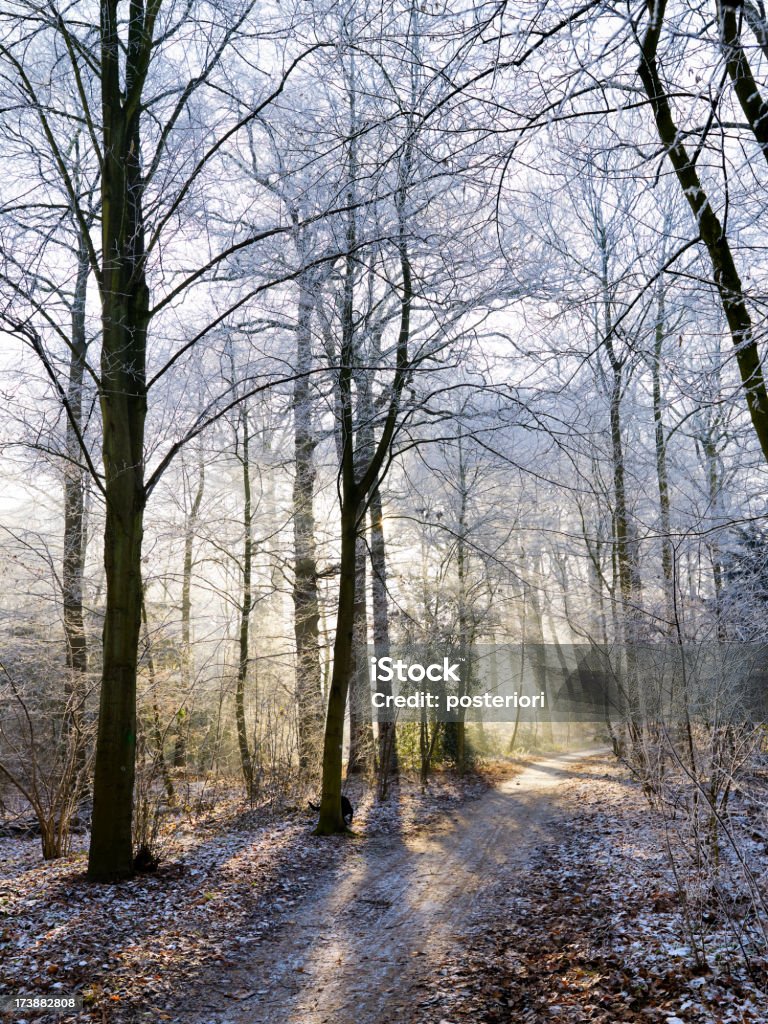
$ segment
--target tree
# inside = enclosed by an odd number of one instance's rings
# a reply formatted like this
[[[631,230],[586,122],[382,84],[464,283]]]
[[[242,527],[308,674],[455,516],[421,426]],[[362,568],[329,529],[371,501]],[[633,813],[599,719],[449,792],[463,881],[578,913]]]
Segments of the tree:
[[[323,782],[318,832],[322,834],[346,831],[346,826],[341,813],[341,780],[343,725],[352,661],[359,520],[369,494],[379,483],[401,415],[401,398],[407,381],[415,365],[409,354],[411,305],[413,300],[411,269],[405,221],[408,166],[403,168],[396,201],[398,218],[396,241],[401,273],[401,314],[394,358],[394,373],[390,388],[390,397],[377,444],[365,466],[356,465],[352,384],[355,353],[352,282],[354,269],[350,258],[357,244],[352,214],[348,218],[347,235],[348,246],[342,317],[342,336],[338,379],[341,429],[340,502],[341,551],[339,594],[333,657],[333,670],[329,693],[323,752]]]
[[[242,579],[242,601],[240,607],[235,702],[236,725],[241,768],[249,800],[253,801],[255,780],[253,759],[249,744],[245,711],[245,690],[250,658],[250,618],[253,607],[253,507],[251,481],[250,428],[247,402],[243,402],[239,409],[238,451],[237,456],[242,468],[243,490],[243,530]]]
[[[698,150],[691,154],[682,139],[659,68],[658,51],[667,11],[667,0],[647,0],[647,24],[641,39],[638,35],[640,51],[639,76],[651,106],[659,138],[692,213],[700,238],[708,253],[714,278],[731,335],[749,412],[756,435],[764,456],[768,461],[768,391],[765,384],[762,362],[743,285],[726,231],[710,200],[707,187],[697,169]],[[729,2],[719,4],[718,16],[728,72],[740,103],[767,159],[768,131],[763,102],[740,44],[736,8]]]
[[[94,463],[85,445],[80,447],[105,508],[104,552],[106,603],[102,647],[102,680],[94,782],[94,798],[89,877],[106,882],[132,874],[131,816],[136,734],[136,676],[141,604],[141,557],[146,501],[162,475],[186,444],[246,395],[268,386],[266,375],[257,381],[251,368],[242,368],[249,385],[235,396],[225,383],[174,434],[152,468],[145,465],[149,401],[186,365],[234,310],[274,282],[263,278],[218,302],[199,303],[207,283],[237,254],[287,229],[271,224],[243,238],[224,224],[213,245],[190,270],[183,250],[172,248],[176,221],[184,217],[189,228],[211,230],[195,219],[195,205],[212,201],[205,191],[215,179],[223,150],[273,102],[302,54],[296,54],[272,87],[253,97],[246,113],[219,100],[241,68],[230,42],[251,31],[252,3],[236,4],[214,16],[194,5],[181,14],[160,2],[135,1],[124,14],[116,0],[101,0],[98,21],[84,3],[39,20],[29,8],[39,53],[67,77],[73,106],[58,108],[25,65],[24,9],[4,14],[5,34],[0,54],[13,85],[19,119],[34,128],[49,153],[86,249],[100,309],[99,369],[89,360],[89,372],[99,389],[101,468]],[[72,170],[68,140],[74,123],[90,150],[89,161],[98,168],[100,242],[92,237],[88,211]],[[197,66],[179,78],[175,38],[181,29],[206,39]],[[206,88],[209,100],[216,96],[220,118],[215,131],[202,133],[197,151],[183,143],[183,118],[204,125]],[[195,293],[197,327],[175,338],[162,319]],[[37,351],[72,424],[74,419],[51,352],[41,345]],[[174,84],[167,90],[160,66],[169,73]],[[35,314],[45,318],[40,303],[32,305]],[[148,362],[148,347],[153,338],[152,363]]]

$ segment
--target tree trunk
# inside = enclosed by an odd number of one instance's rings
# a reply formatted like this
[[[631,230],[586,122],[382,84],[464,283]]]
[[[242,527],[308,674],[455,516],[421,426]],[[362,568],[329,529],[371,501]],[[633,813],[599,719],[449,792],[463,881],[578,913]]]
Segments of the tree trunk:
[[[628,709],[627,727],[633,742],[640,736],[640,695],[637,678],[635,648],[639,635],[641,584],[638,562],[638,551],[630,518],[627,498],[621,402],[623,395],[625,358],[619,357],[614,344],[613,304],[610,268],[610,250],[605,226],[599,209],[595,221],[601,260],[602,324],[602,346],[606,354],[611,373],[609,413],[614,495],[613,534],[614,595],[617,581],[621,607],[621,618],[614,615],[615,631],[624,644]]]
[[[348,143],[347,193],[346,250],[341,319],[342,332],[336,400],[337,408],[337,443],[340,467],[341,564],[332,677],[327,707],[323,752],[323,770],[321,804],[317,833],[326,834],[347,831],[341,810],[341,796],[344,718],[352,668],[355,612],[358,515],[363,495],[356,479],[354,425],[352,398],[355,348],[354,323],[355,252],[357,245],[357,227],[355,210],[357,165],[355,130],[355,97],[353,91],[350,95],[350,137]]]
[[[238,745],[242,772],[248,798],[252,801],[254,794],[254,779],[253,762],[249,748],[245,710],[245,690],[248,673],[249,655],[250,616],[253,607],[252,576],[253,547],[252,530],[253,517],[250,472],[250,441],[247,403],[241,406],[242,440],[241,457],[244,498],[243,524],[244,530],[242,598],[240,616],[235,704]]]
[[[466,581],[467,567],[467,504],[468,496],[463,441],[463,432],[460,424],[458,439],[459,471],[459,519],[457,533],[458,619],[460,661],[468,674],[467,683],[471,684],[471,664],[474,629],[470,627],[469,614],[467,603],[467,585]],[[456,767],[459,775],[464,775],[467,768],[466,729],[463,709],[458,720],[454,725],[456,754]],[[460,697],[464,695],[468,687],[460,683],[458,688]]]
[[[144,630],[144,639],[148,672],[152,697],[152,733],[155,749],[155,762],[160,770],[169,803],[175,803],[175,791],[164,753],[164,745],[159,706],[157,702],[157,679],[149,629],[145,597],[142,595],[141,613]]]
[[[356,546],[354,627],[353,634],[353,654],[350,681],[349,704],[350,742],[347,775],[364,773],[370,768],[373,751],[373,737],[368,664],[367,625],[367,556],[365,532],[365,518],[359,524]]]
[[[370,531],[370,552],[372,583],[372,612],[374,655],[379,659],[390,656],[386,556],[386,545],[383,527],[383,511],[380,491],[378,487],[372,492],[369,509]],[[378,726],[378,776],[377,795],[380,800],[387,799],[390,776],[397,774],[398,766],[396,743],[396,725],[392,722],[380,722]],[[379,683],[379,690],[386,695],[391,694],[391,683]]]
[[[663,282],[659,281],[657,298],[657,312],[652,363],[652,380],[655,450],[657,481],[659,497],[662,568],[665,602],[666,624],[670,632],[673,626],[674,612],[673,578],[674,569],[672,544],[670,534],[671,530],[670,507],[666,441],[663,418],[660,372],[663,346],[665,338],[665,294]]]
[[[535,587],[528,582],[528,593],[533,633],[531,652],[534,679],[538,690],[545,693],[545,709],[550,708],[547,683],[546,658],[543,617],[541,607]],[[554,740],[552,724],[549,711],[545,710],[540,721],[542,742],[551,749],[554,745]],[[541,569],[537,564],[536,569]]]
[[[350,744],[347,774],[364,773],[371,765],[374,750],[368,660],[367,562],[366,521],[364,514],[359,521],[356,547],[355,590],[355,623],[353,637],[353,662],[351,671],[349,704],[350,726]],[[364,353],[350,323],[350,334],[354,339],[355,365],[353,376],[357,398],[356,409],[354,462],[356,476],[361,479],[375,454],[374,420],[375,414],[371,392],[370,370],[365,366],[373,359],[373,352]]]
[[[356,478],[354,424],[352,400],[355,348],[354,297],[356,267],[357,225],[355,208],[357,168],[355,94],[353,89],[349,94],[350,112],[350,133],[347,145],[347,186],[346,249],[341,318],[342,333],[336,394],[337,420],[336,436],[340,469],[340,492],[341,558],[333,669],[327,707],[323,752],[322,791],[317,834],[331,834],[347,830],[341,811],[341,798],[344,718],[353,662],[356,586],[358,515],[364,494]]]
[[[183,569],[181,603],[181,677],[183,702],[176,715],[173,761],[174,768],[184,768],[186,764],[186,701],[190,692],[192,683],[191,622],[191,588],[195,535],[205,487],[205,467],[201,448],[198,452],[198,478],[197,485],[189,512],[185,517]]]
[[[88,872],[90,880],[106,881],[129,877],[133,872],[132,827],[136,732],[136,680],[142,592],[141,557],[145,501],[144,468],[144,435],[146,412],[146,338],[149,315],[149,297],[144,264],[143,187],[140,159],[140,99],[151,42],[151,30],[140,0],[132,0],[127,42],[124,93],[119,63],[123,46],[117,0],[102,0],[100,11],[103,154],[101,179],[102,261],[100,280],[102,303],[102,345],[100,395],[103,430],[105,513],[104,558],[106,586],[102,679],[94,779],[94,801]]]
[[[330,834],[347,831],[341,812],[341,798],[343,735],[347,695],[352,659],[355,599],[355,581],[358,502],[353,499],[342,505],[341,520],[341,554],[340,579],[333,666],[327,711],[323,752],[323,773],[320,817],[317,829],[318,834]]]
[[[85,510],[85,472],[82,466],[81,450],[84,374],[87,350],[85,323],[85,308],[89,269],[88,251],[81,237],[78,249],[78,267],[72,311],[71,347],[67,397],[69,412],[66,425],[64,475],[64,545],[62,569],[62,597],[67,669],[65,686],[68,740],[73,745],[78,778],[76,782],[81,792],[87,786],[84,776],[85,756],[83,731],[88,663],[87,641],[84,622],[83,599],[83,584],[86,549]]]
[[[144,504],[141,442],[143,435],[144,407],[140,397],[130,394],[128,380],[132,373],[124,365],[120,373],[103,367],[104,458],[106,482],[106,517],[104,551],[106,587],[106,609],[103,636],[103,666],[94,783],[94,806],[89,862],[89,878],[101,881],[125,878],[132,874],[132,812],[136,727],[136,677],[141,601],[141,552]],[[105,324],[104,335],[127,335],[117,317],[114,324]],[[113,341],[109,346],[117,361],[125,358],[126,346],[120,350]]]
[[[742,110],[759,145],[764,158],[768,163],[768,107],[761,94],[754,76],[741,40],[741,28],[743,0],[734,3],[734,0],[718,0],[717,9],[720,38],[727,72]],[[755,21],[756,35],[759,41],[760,23]]]
[[[706,474],[709,503],[708,516],[720,525],[723,521],[721,510],[722,503],[721,486],[721,476],[719,468],[719,460],[714,429],[710,428],[701,439]],[[718,639],[722,641],[725,637],[722,602],[723,578],[723,567],[719,540],[716,533],[706,542],[712,566],[715,613]]]
[[[760,4],[760,10],[749,0],[744,0],[743,6],[745,18],[764,55],[768,60],[768,22],[766,21],[763,4]]]
[[[312,366],[311,319],[315,301],[313,278],[306,272],[299,277],[299,305],[297,331],[297,356],[293,398],[295,474],[293,489],[294,576],[293,591],[294,613],[294,630],[296,646],[296,693],[298,708],[299,755],[301,770],[313,773],[318,765],[321,741],[323,703],[321,681],[319,631],[319,609],[314,509],[315,464],[314,455],[316,444],[312,422],[312,404],[309,374]]]
[[[649,22],[641,47],[641,60],[638,72],[653,111],[658,134],[693,216],[699,235],[709,254],[714,280],[729,327],[752,424],[764,457],[768,462],[768,398],[760,355],[742,285],[729,243],[720,221],[711,205],[694,161],[690,158],[674,120],[668,98],[659,74],[657,59],[658,45],[666,7],[666,0],[647,0]]]
[[[339,421],[341,544],[340,584],[334,647],[334,661],[327,710],[323,752],[322,798],[317,833],[326,834],[346,831],[340,807],[344,715],[351,668],[354,621],[356,550],[359,511],[366,496],[379,482],[386,457],[390,451],[400,411],[402,392],[410,370],[409,356],[410,318],[413,295],[412,275],[405,225],[405,206],[410,168],[411,140],[406,144],[396,201],[398,216],[398,245],[402,283],[399,330],[396,354],[396,365],[387,411],[375,452],[360,478],[356,477],[352,399],[353,364],[355,351],[354,336],[354,254],[357,246],[354,206],[354,185],[355,177],[354,146],[350,146],[350,168],[347,198],[349,209],[346,236],[347,253],[342,316],[342,336],[336,397]]]
[[[603,223],[599,218],[597,225],[601,259],[601,281],[603,301],[603,344],[611,370],[610,411],[610,429],[614,491],[614,534],[617,572],[621,596],[625,639],[630,642],[636,638],[640,584],[636,553],[629,516],[627,501],[621,406],[624,377],[624,361],[617,355],[613,341],[613,330],[608,241]]]

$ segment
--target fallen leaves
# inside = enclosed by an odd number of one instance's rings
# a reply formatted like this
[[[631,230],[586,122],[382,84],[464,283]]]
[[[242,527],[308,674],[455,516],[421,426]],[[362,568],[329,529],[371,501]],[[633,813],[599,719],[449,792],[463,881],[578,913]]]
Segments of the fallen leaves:
[[[766,1024],[768,971],[754,957],[752,978],[734,955],[723,959],[735,943],[727,928],[710,934],[711,960],[729,963],[729,971],[717,966],[703,973],[693,965],[689,947],[679,940],[684,931],[679,902],[664,854],[662,840],[637,788],[628,785],[617,767],[600,763],[599,771],[613,776],[620,785],[596,780],[572,784],[569,805],[577,808],[561,842],[542,846],[521,872],[489,888],[458,942],[462,954],[448,960],[432,982],[413,1019],[420,1024],[439,1024],[448,1018],[455,1024],[654,1024]]]
[[[39,994],[80,993],[86,1007],[77,1020],[114,1024],[176,1020],[182,1003],[188,1004],[196,991],[211,991],[211,978],[223,983],[226,970],[248,962],[253,949],[270,937],[278,917],[283,920],[333,866],[354,855],[354,844],[341,837],[318,841],[311,833],[314,817],[301,811],[281,820],[263,811],[223,806],[220,816],[174,826],[176,856],[161,865],[158,871],[115,886],[91,885],[84,880],[85,838],[76,835],[71,856],[48,864],[39,860],[39,839],[0,837],[0,958],[3,964],[0,995],[29,990]],[[444,816],[469,796],[474,799],[489,786],[479,777],[459,782],[446,775],[436,775],[427,794],[403,784],[386,804],[378,805],[356,793],[356,826],[364,836],[403,835],[438,826]],[[233,993],[224,989],[222,995],[242,1002],[264,991],[259,989]],[[35,1024],[61,1024],[61,1017],[36,1013]]]
[[[360,860],[360,843],[372,837],[385,849],[389,836],[437,834],[452,842],[451,830],[461,831],[461,801],[481,797],[487,785],[476,778],[460,784],[446,776],[436,778],[429,793],[395,791],[389,804],[375,806],[356,795],[358,837],[318,840],[311,835],[312,817],[300,813],[281,820],[263,820],[251,809],[190,830],[177,857],[154,873],[114,887],[88,885],[83,878],[82,849],[66,861],[32,864],[27,840],[0,839],[0,852],[8,855],[7,877],[0,881],[0,955],[4,959],[0,993],[33,988],[41,994],[80,992],[86,1007],[78,1020],[112,1024],[145,1024],[185,1020],[183,1008],[205,993],[220,1004],[243,1007],[246,1020],[254,1001],[269,994],[254,968],[259,951],[274,940],[276,928],[291,925],[302,900],[337,866],[344,871]],[[598,766],[601,775],[564,786],[557,799],[573,810],[560,839],[516,862],[514,853],[478,897],[470,919],[451,928],[452,948],[434,973],[427,951],[412,940],[402,949],[414,971],[413,992],[424,993],[396,1012],[398,1024],[765,1024],[764,963],[753,957],[754,977],[749,977],[730,953],[734,939],[722,922],[709,925],[712,969],[696,971],[682,925],[682,909],[659,836],[639,792],[606,761]],[[371,921],[394,905],[389,889],[377,888],[362,893],[345,911]],[[364,957],[352,948],[334,954],[338,969],[365,971]],[[290,972],[300,989],[318,982],[299,962]],[[62,1019],[37,1014],[35,1024]],[[768,863],[756,861],[756,870],[768,873]],[[395,1006],[400,992],[386,987]],[[378,933],[376,942],[387,943],[387,933]]]

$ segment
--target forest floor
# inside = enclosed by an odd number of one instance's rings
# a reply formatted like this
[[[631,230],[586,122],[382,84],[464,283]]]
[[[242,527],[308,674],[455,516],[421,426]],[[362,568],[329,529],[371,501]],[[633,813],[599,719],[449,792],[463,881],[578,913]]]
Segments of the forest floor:
[[[89,1005],[80,1013],[59,1017],[37,1013],[1,1017],[17,1024],[58,1020],[122,1024],[167,1021],[193,1024],[564,1024],[656,1021],[668,1024],[767,1024],[766,963],[753,956],[749,975],[733,952],[734,939],[715,924],[709,931],[707,968],[693,968],[675,887],[664,853],[664,830],[649,812],[639,788],[610,756],[579,754],[550,756],[511,771],[497,769],[493,787],[481,778],[459,784],[439,775],[426,796],[404,783],[384,807],[362,803],[352,837],[313,838],[310,817],[303,812],[265,822],[254,811],[195,825],[158,873],[114,887],[86,885],[82,851],[52,864],[32,863],[30,840],[0,841],[0,994],[81,992]]]

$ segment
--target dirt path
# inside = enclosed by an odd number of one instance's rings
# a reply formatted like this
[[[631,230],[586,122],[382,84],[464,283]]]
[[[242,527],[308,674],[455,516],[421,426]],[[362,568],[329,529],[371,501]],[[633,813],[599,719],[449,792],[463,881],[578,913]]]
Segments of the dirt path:
[[[255,949],[247,970],[230,971],[220,991],[210,991],[210,1006],[198,1006],[188,1020],[197,1024],[381,1024],[407,1018],[407,1009],[424,980],[439,970],[448,951],[456,951],[465,922],[475,911],[489,880],[518,877],[529,868],[530,853],[542,842],[552,837],[565,811],[563,785],[579,774],[578,764],[590,755],[575,753],[541,760],[474,803],[458,809],[439,832],[404,839],[393,837],[352,840],[360,845],[347,857],[341,872],[321,885],[297,907],[277,917],[271,941],[267,938]]]

